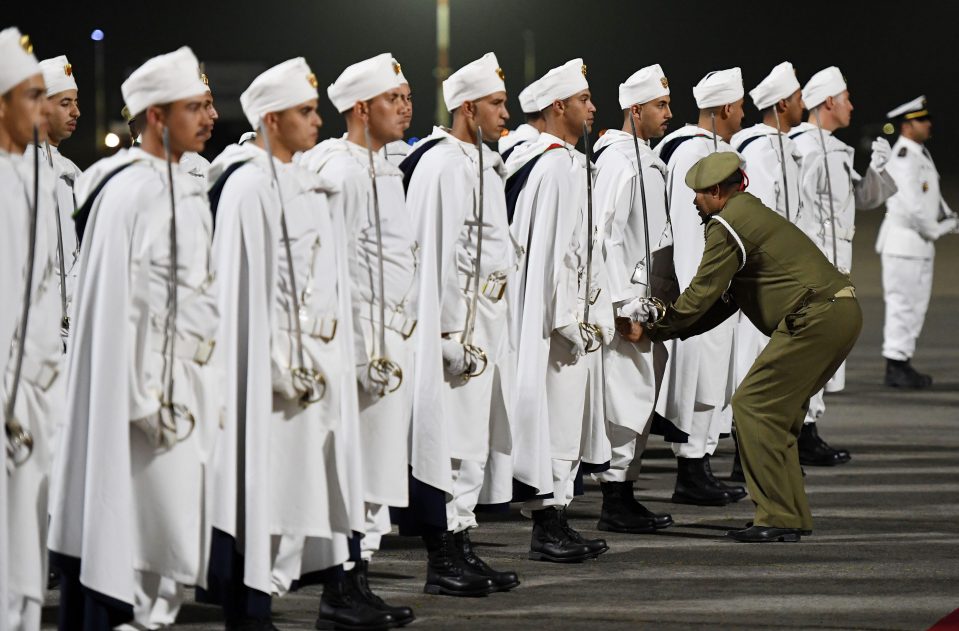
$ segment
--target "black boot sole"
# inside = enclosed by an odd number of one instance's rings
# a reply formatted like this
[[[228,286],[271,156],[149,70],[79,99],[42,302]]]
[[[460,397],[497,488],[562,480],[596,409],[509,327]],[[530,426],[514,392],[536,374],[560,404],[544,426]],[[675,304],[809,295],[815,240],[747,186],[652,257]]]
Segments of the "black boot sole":
[[[785,534],[766,539],[758,540],[742,540],[729,537],[728,538],[737,543],[775,543],[779,542],[786,543],[799,543],[801,539],[801,534]]]
[[[713,500],[700,499],[674,493],[671,499],[672,503],[710,507],[719,507],[728,505],[730,502],[724,498],[720,498]]]
[[[522,583],[518,580],[509,584],[501,585],[494,585],[493,592],[507,592],[517,587]]]
[[[805,459],[800,456],[799,459],[801,466],[824,467],[833,467],[843,465],[851,461],[851,458],[837,459]]]
[[[377,631],[394,628],[402,625],[395,622],[385,625],[347,625],[327,620],[317,620],[314,626],[315,629],[322,631]]]
[[[483,597],[495,591],[495,588],[485,587],[480,589],[470,590],[451,590],[438,585],[426,584],[424,587],[424,593],[434,595],[443,595],[457,597]]]
[[[620,527],[599,521],[596,528],[601,531],[629,534],[647,534],[654,533],[658,529],[655,525],[639,528]]]
[[[592,553],[592,552],[572,557],[557,557],[541,552],[530,551],[528,554],[528,559],[535,561],[540,561],[558,563],[578,563],[597,558],[599,553]]]

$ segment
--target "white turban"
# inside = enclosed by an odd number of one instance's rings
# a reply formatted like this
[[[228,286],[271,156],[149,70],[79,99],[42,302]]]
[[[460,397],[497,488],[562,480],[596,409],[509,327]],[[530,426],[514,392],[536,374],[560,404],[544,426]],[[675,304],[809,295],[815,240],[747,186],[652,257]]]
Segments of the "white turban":
[[[173,52],[151,58],[132,73],[120,87],[124,101],[132,116],[137,116],[151,106],[165,104],[190,97],[204,95],[209,89],[201,80],[198,61],[190,48],[185,46]]]
[[[334,83],[327,88],[327,93],[334,106],[341,113],[351,109],[356,102],[365,101],[400,86],[401,66],[390,53],[383,53],[374,57],[352,64],[341,73]]]
[[[491,52],[461,68],[448,77],[442,84],[444,99],[447,109],[451,112],[462,105],[466,101],[470,101],[481,98],[500,91],[505,91],[504,75],[494,53]]]
[[[535,97],[537,110],[542,111],[551,105],[554,101],[566,99],[579,92],[589,88],[586,78],[586,67],[581,58],[576,58],[561,66],[552,69],[536,82],[537,88]]]
[[[633,74],[623,83],[619,84],[619,101],[621,109],[626,109],[635,104],[642,104],[670,94],[668,82],[659,64],[654,64],[643,68]]]
[[[37,59],[33,54],[33,48],[28,36],[22,35],[16,27],[11,27],[0,31],[0,95],[5,94],[12,88],[28,78],[41,72]]]
[[[73,75],[73,70],[72,66],[65,55],[43,60],[39,63],[46,86],[46,95],[49,97],[61,92],[77,89],[77,84]]]
[[[692,89],[698,109],[706,109],[734,103],[743,97],[744,93],[741,70],[738,66],[730,69],[710,72]]]
[[[318,98],[317,79],[303,57],[297,57],[283,62],[261,73],[240,96],[241,107],[251,126],[257,129],[263,116],[268,113],[282,111],[311,100]]]
[[[838,67],[832,66],[819,71],[812,76],[804,87],[802,93],[805,106],[810,110],[820,105],[829,97],[835,97],[846,91],[847,86],[844,78]]]
[[[764,110],[795,93],[800,87],[794,68],[790,62],[783,62],[778,65],[749,93],[754,103],[759,110]]]

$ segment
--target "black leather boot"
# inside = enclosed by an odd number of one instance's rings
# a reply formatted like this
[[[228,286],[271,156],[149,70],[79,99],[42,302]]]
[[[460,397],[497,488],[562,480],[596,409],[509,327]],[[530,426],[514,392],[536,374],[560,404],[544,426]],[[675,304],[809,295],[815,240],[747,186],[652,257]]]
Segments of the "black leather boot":
[[[818,434],[817,423],[804,423],[797,442],[800,464],[806,466],[834,466],[847,463],[852,457],[846,449],[836,449],[827,444]]]
[[[922,389],[932,385],[932,376],[920,373],[912,367],[910,360],[897,360],[887,359],[884,385],[891,387],[915,389]]]
[[[511,571],[502,572],[494,570],[476,554],[471,542],[468,529],[454,534],[454,543],[462,561],[472,573],[488,578],[492,583],[495,591],[507,591],[521,584],[516,573]]]
[[[650,511],[634,498],[633,491],[634,482],[630,481],[623,482],[602,482],[603,503],[600,517],[597,528],[602,531],[617,532],[635,534],[650,533],[662,528],[668,527],[674,522],[669,514],[656,514]]]
[[[352,583],[344,572],[339,578],[330,580],[325,583],[321,598],[318,618],[314,628],[321,630],[346,630],[369,631],[390,629],[398,625],[393,616],[371,606],[356,596]]]
[[[730,503],[731,499],[729,493],[717,486],[713,485],[706,473],[703,458],[691,458],[677,457],[677,479],[672,499],[674,503],[704,506],[724,506]]]
[[[389,605],[371,590],[368,580],[368,571],[369,563],[366,559],[356,563],[353,569],[346,572],[351,584],[354,598],[360,600],[373,608],[391,615],[395,621],[397,626],[404,626],[416,619],[412,609],[407,606],[397,606]]]
[[[560,526],[567,535],[573,542],[586,545],[594,557],[609,550],[606,540],[601,538],[593,539],[589,539],[584,537],[569,525],[565,507],[558,510],[559,522]]]
[[[562,563],[579,562],[596,557],[587,545],[574,542],[560,524],[560,516],[558,511],[552,507],[532,511],[533,524],[529,556],[530,560],[548,561]]]
[[[707,477],[713,485],[725,491],[729,494],[731,502],[737,502],[747,496],[747,492],[745,487],[728,485],[716,478],[711,470],[710,457],[708,454],[703,457],[703,467]]]
[[[456,552],[452,534],[449,530],[441,532],[423,535],[428,554],[427,579],[424,588],[425,593],[437,595],[464,596],[484,596],[494,591],[493,582],[488,578],[474,573],[467,568]]]

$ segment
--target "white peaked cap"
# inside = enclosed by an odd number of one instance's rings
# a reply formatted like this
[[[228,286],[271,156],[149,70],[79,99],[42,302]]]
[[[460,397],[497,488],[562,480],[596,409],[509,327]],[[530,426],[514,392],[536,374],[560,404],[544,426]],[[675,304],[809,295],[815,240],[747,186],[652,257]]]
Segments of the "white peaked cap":
[[[318,98],[317,79],[303,57],[297,57],[283,62],[261,73],[240,96],[240,102],[244,113],[253,129],[257,129],[263,116],[271,112],[279,112],[311,100]]]
[[[847,89],[847,84],[838,67],[831,66],[818,72],[812,76],[803,88],[802,93],[803,99],[806,109],[810,110],[820,105],[829,97],[834,97],[839,95]]]
[[[396,70],[397,80],[399,84],[405,84],[409,85],[409,81],[405,76],[402,71],[402,67],[396,58],[393,58],[394,68]]]
[[[537,82],[535,81],[520,92],[518,97],[521,107],[522,112],[525,114],[535,114],[541,111],[537,108],[536,97]]]
[[[461,68],[448,77],[442,84],[444,99],[447,109],[451,112],[462,105],[466,101],[470,101],[481,98],[500,91],[505,91],[504,74],[494,53],[489,52],[479,59],[472,62]]]
[[[643,68],[633,74],[623,83],[619,84],[619,101],[621,109],[625,110],[636,104],[642,104],[670,94],[669,85],[660,65],[654,64]]]
[[[710,72],[693,88],[693,94],[699,109],[704,109],[721,106],[733,103],[742,98],[744,94],[741,69],[737,67],[728,69]]]
[[[898,117],[902,117],[907,120],[929,116],[926,97],[922,95],[889,111],[886,115],[888,119],[894,119]]]
[[[33,54],[33,48],[28,36],[24,35],[15,27],[10,27],[0,31],[0,95],[5,94],[13,87],[32,76],[41,73],[37,59]]]
[[[327,88],[327,93],[334,106],[341,113],[351,109],[356,102],[365,101],[397,87],[402,83],[400,79],[402,71],[400,64],[396,62],[390,53],[383,53],[374,57],[352,64],[341,73],[334,83]]]
[[[190,97],[204,95],[209,89],[201,80],[198,61],[190,48],[185,46],[173,52],[151,58],[132,73],[121,86],[121,90],[125,104],[132,116],[137,116],[151,106],[165,104]]]
[[[773,68],[773,69],[749,94],[757,108],[761,110],[767,109],[781,100],[789,97],[801,88],[794,69],[790,62],[783,62]]]
[[[586,78],[586,67],[581,58],[576,58],[561,66],[552,69],[536,82],[535,98],[537,111],[542,111],[551,105],[554,101],[565,99],[589,87]]]
[[[61,92],[68,90],[77,90],[77,85],[73,73],[72,65],[64,54],[60,56],[44,60],[39,63],[46,86],[46,95],[49,97]]]

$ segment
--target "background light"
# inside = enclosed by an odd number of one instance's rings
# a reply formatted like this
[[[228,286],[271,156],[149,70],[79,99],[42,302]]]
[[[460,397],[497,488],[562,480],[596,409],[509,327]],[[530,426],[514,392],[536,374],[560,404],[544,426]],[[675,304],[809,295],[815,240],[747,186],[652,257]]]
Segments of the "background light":
[[[120,143],[120,138],[116,133],[110,132],[105,135],[104,140],[104,144],[109,148],[116,148]]]
[[[98,42],[104,40],[104,32],[100,29],[96,29],[92,31],[90,36],[91,40]]]

